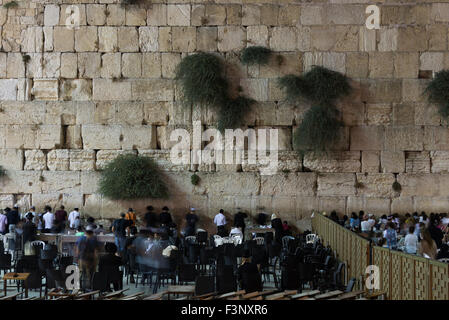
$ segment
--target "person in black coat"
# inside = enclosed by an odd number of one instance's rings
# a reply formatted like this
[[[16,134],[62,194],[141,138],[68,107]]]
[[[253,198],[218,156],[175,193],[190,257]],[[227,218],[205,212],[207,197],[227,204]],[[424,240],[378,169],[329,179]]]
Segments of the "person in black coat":
[[[284,231],[283,227],[282,220],[279,218],[274,214],[272,214],[271,219],[271,225],[272,227],[275,231],[275,241],[281,244],[282,238],[284,235]]]
[[[242,263],[240,267],[239,265],[238,272],[238,280],[241,288],[248,293],[258,291],[262,291],[262,285],[261,276],[258,268],[256,264],[252,262],[251,256],[249,250],[245,250],[242,257]]]
[[[163,207],[162,211],[159,216],[159,221],[162,227],[163,226],[168,226],[171,222],[172,224],[172,219],[171,215],[169,211],[169,208],[165,206],[166,207]]]
[[[144,220],[147,228],[157,228],[158,218],[155,212],[153,210],[155,209],[151,206],[147,206],[147,211],[144,216]]]
[[[15,207],[12,211],[10,208],[6,208],[5,210],[7,219],[7,232],[9,232],[9,227],[12,225],[17,225],[20,219],[18,211],[18,207]]]
[[[239,212],[235,214],[234,219],[234,227],[241,228],[241,230],[243,235],[243,239],[244,241],[245,229],[246,226],[245,222],[245,218],[247,218],[248,217],[246,213],[242,212],[239,211]]]
[[[27,221],[24,223],[23,228],[23,243],[25,243],[29,241],[33,241],[36,240],[36,236],[37,230],[36,226],[33,222],[33,216],[31,213],[27,213],[29,214],[26,216]]]
[[[117,246],[113,243],[106,243],[105,248],[106,254],[100,257],[98,269],[99,269],[99,272],[106,272],[107,284],[109,289],[112,283],[115,291],[120,290],[120,282],[117,277],[120,273],[120,267],[123,263],[122,258],[116,255],[117,250]]]

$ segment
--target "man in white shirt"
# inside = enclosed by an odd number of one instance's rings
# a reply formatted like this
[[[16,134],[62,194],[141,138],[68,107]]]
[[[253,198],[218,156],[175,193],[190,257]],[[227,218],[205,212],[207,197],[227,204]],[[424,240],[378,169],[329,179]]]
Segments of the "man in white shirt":
[[[225,237],[227,234],[226,229],[225,231],[226,219],[223,213],[224,213],[224,209],[220,209],[219,213],[214,217],[214,224],[216,224],[217,228],[217,234],[223,237]]]
[[[45,211],[47,212],[43,215],[44,225],[44,229],[46,232],[50,232],[51,228],[52,230],[54,219],[54,215],[51,211],[51,207],[47,206],[46,205]]]
[[[376,222],[374,218],[374,215],[373,214],[369,214],[368,217],[369,217],[368,220],[369,224],[370,223],[372,229],[375,225],[376,223]]]
[[[79,209],[77,208],[75,208],[69,215],[68,219],[69,223],[69,227],[72,229],[76,229],[78,227],[77,224],[77,216],[79,220],[80,214]]]
[[[363,220],[361,223],[361,230],[362,232],[366,232],[367,233],[371,231],[372,226],[370,221],[369,221],[367,216],[365,216],[364,215]]]

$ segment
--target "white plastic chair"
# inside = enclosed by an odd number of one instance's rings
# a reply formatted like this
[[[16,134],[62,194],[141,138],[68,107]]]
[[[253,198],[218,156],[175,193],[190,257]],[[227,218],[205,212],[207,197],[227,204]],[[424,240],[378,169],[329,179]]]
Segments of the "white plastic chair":
[[[195,243],[196,241],[196,236],[187,236],[186,238],[185,236],[185,241],[189,243]]]
[[[442,258],[437,260],[440,262],[447,263],[449,263],[449,258]]]
[[[310,234],[306,235],[306,244],[313,244],[315,243],[317,239],[317,235],[315,234]]]
[[[253,240],[255,240],[257,245],[263,245],[264,243],[264,238],[260,237],[257,237]]]
[[[216,247],[223,245],[223,239],[222,237],[218,235],[214,235],[214,242]]]
[[[243,240],[241,235],[239,234],[231,234],[231,238],[232,238],[235,245],[238,245],[242,243],[242,239]]]

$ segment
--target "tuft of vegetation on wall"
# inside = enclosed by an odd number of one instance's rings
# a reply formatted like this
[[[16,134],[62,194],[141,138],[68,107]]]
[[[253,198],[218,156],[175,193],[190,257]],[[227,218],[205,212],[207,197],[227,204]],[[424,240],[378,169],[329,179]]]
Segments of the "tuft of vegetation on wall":
[[[312,106],[306,113],[302,121],[293,136],[293,146],[295,150],[302,154],[306,151],[312,151],[312,155],[319,155],[329,150],[339,139],[341,132],[342,123],[340,120],[340,114],[336,107],[337,100],[347,95],[351,92],[351,88],[348,77],[338,72],[319,66],[314,66],[311,70],[301,76],[291,75],[287,75],[278,79],[279,87],[285,90],[287,100],[293,103],[299,103],[306,99]]]
[[[191,176],[191,181],[192,185],[196,186],[197,185],[198,185],[200,181],[200,177],[195,173]]]
[[[229,91],[230,85],[224,75],[225,67],[221,58],[214,54],[202,52],[185,57],[176,68],[176,79],[181,85],[184,103],[186,107],[192,106],[196,108],[205,105],[214,107],[218,114],[217,126],[222,133],[226,128],[233,129],[240,127],[244,122],[245,114],[249,111],[250,107],[255,101],[251,99],[241,96],[234,98],[230,96]]]
[[[240,59],[243,64],[248,65],[253,65],[255,64],[264,65],[268,63],[271,55],[272,51],[268,48],[260,46],[252,46],[246,48],[242,50]]]
[[[7,9],[12,8],[17,8],[19,6],[17,2],[15,1],[11,1],[6,3],[5,4],[4,2],[3,7]]]
[[[168,189],[157,165],[153,159],[145,157],[130,154],[128,155],[121,155],[109,162],[101,172],[101,177],[99,183],[99,193],[108,198],[114,200],[127,200],[153,198],[167,198],[169,194]]]
[[[428,95],[428,102],[434,103],[438,105],[439,114],[445,118],[449,117],[449,70],[443,70],[436,73],[434,78],[428,85],[425,90]]]

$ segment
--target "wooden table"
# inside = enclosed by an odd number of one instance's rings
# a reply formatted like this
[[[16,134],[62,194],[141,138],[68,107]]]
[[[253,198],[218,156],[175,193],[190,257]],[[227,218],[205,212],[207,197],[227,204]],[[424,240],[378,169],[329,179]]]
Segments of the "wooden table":
[[[192,295],[193,297],[195,290],[195,286],[193,285],[169,285],[167,291],[166,290],[168,300],[170,300],[170,294],[181,294]]]
[[[336,290],[332,291],[318,295],[314,296],[314,298],[318,300],[321,299],[329,299],[339,295],[343,293],[343,291],[339,290]]]
[[[7,280],[13,280],[22,281],[24,282],[25,292],[25,298],[28,298],[28,278],[30,274],[31,273],[18,273],[10,272],[12,273],[8,273],[3,276],[4,286],[4,292],[6,296],[7,294]]]

